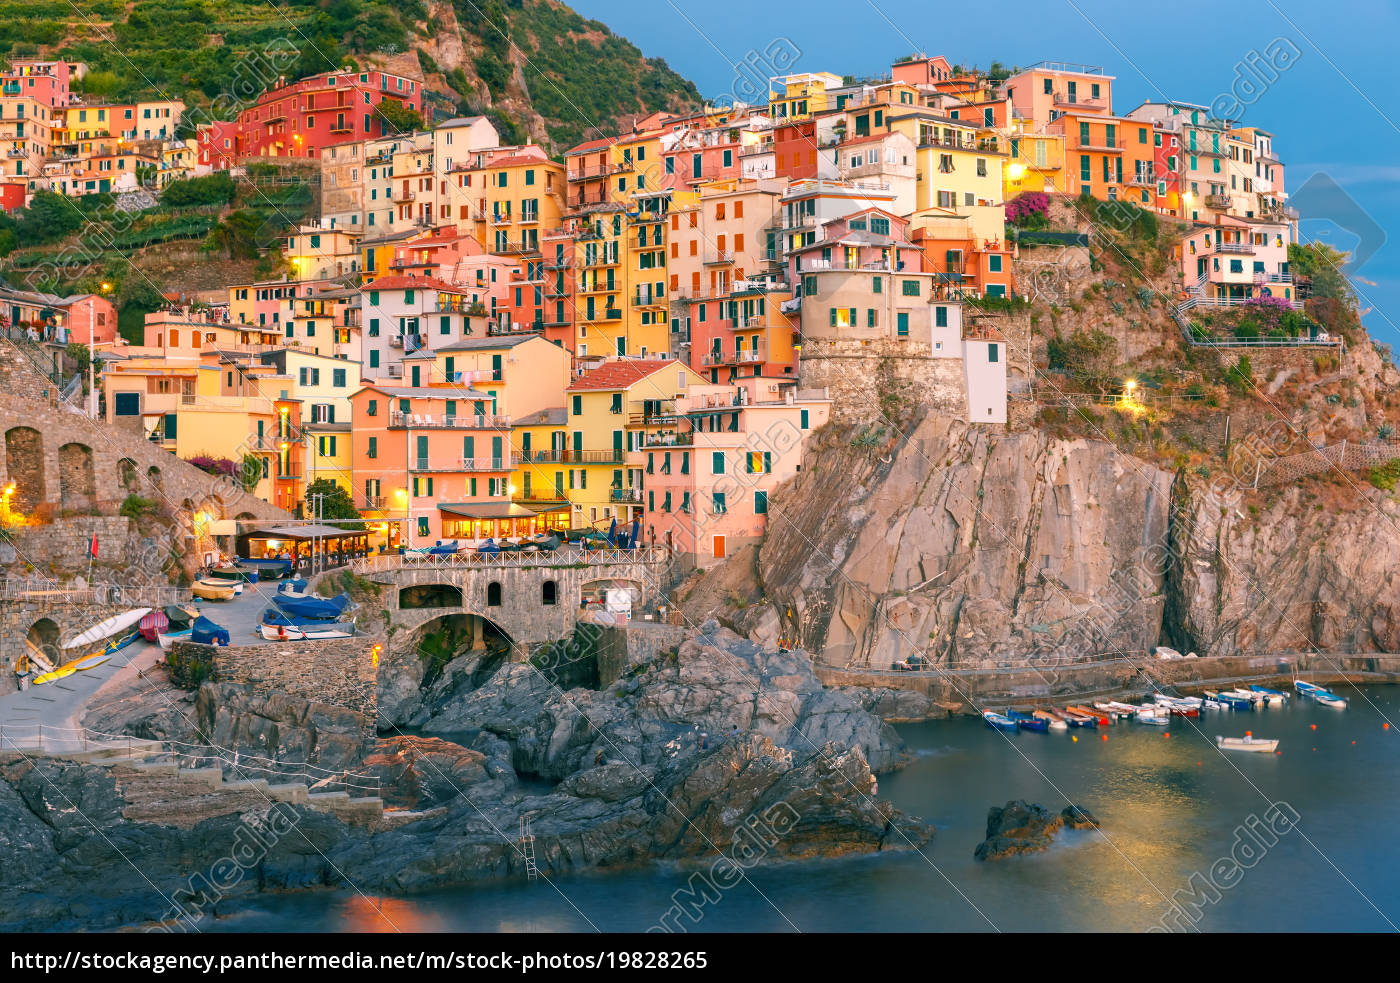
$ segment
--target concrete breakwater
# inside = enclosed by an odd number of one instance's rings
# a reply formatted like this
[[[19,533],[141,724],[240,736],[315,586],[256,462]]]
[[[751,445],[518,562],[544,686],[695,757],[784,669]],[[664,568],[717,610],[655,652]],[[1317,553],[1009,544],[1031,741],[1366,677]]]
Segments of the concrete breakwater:
[[[958,670],[893,671],[845,668],[816,663],[813,669],[824,685],[831,687],[858,687],[872,691],[891,690],[917,694],[921,698],[903,702],[909,720],[956,713],[971,712],[990,703],[1014,703],[1028,705],[1059,703],[1071,698],[1141,694],[1156,688],[1172,686],[1183,692],[1242,681],[1262,683],[1286,682],[1295,677],[1321,683],[1400,682],[1400,655],[1380,653],[1343,655],[1324,653],[1289,653],[1272,656],[1222,656],[1175,660],[1119,658],[1074,664]],[[926,703],[928,712],[919,716],[918,708]],[[902,719],[897,713],[885,715],[887,719]]]

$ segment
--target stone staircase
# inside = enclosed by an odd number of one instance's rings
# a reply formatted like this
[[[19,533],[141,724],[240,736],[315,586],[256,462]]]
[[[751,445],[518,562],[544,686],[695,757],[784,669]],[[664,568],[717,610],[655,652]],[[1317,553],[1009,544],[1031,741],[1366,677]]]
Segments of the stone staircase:
[[[223,767],[209,765],[186,767],[159,741],[133,738],[80,750],[60,750],[18,747],[6,748],[6,752],[90,764],[111,769],[121,784],[128,806],[124,813],[127,818],[184,825],[217,815],[263,808],[278,801],[326,812],[346,823],[380,829],[421,818],[428,813],[386,808],[379,795],[353,796],[346,790],[316,791],[317,785],[301,781],[281,782],[264,778],[225,780]]]

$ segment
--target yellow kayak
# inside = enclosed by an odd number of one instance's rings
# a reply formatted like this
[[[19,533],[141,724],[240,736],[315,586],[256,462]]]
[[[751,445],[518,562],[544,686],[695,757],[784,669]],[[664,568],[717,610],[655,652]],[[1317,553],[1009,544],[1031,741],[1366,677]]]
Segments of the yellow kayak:
[[[37,677],[32,681],[34,685],[37,685],[58,680],[73,674],[78,670],[73,664],[68,664],[52,671],[41,675]]]

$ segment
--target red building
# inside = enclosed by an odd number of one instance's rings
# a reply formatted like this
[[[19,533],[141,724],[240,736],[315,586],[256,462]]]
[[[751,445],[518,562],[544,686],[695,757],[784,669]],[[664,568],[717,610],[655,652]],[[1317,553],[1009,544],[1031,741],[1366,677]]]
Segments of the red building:
[[[383,136],[392,129],[374,110],[385,101],[397,102],[406,109],[423,111],[426,122],[429,113],[422,101],[422,83],[418,80],[376,71],[323,73],[266,91],[233,121],[199,127],[199,165],[225,170],[241,158],[264,156],[316,158],[323,148]]]
[[[26,195],[26,185],[22,182],[0,182],[0,211],[9,213],[24,206]]]
[[[794,180],[818,177],[815,121],[808,119],[773,126],[773,143],[775,155],[775,172],[777,176]]]

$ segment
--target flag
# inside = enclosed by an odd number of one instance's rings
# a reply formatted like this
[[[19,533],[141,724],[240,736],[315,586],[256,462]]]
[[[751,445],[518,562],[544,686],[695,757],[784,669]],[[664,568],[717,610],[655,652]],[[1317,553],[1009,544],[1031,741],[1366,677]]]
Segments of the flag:
[[[94,533],[91,538],[90,547],[90,556],[95,559],[98,555],[98,538]]]

